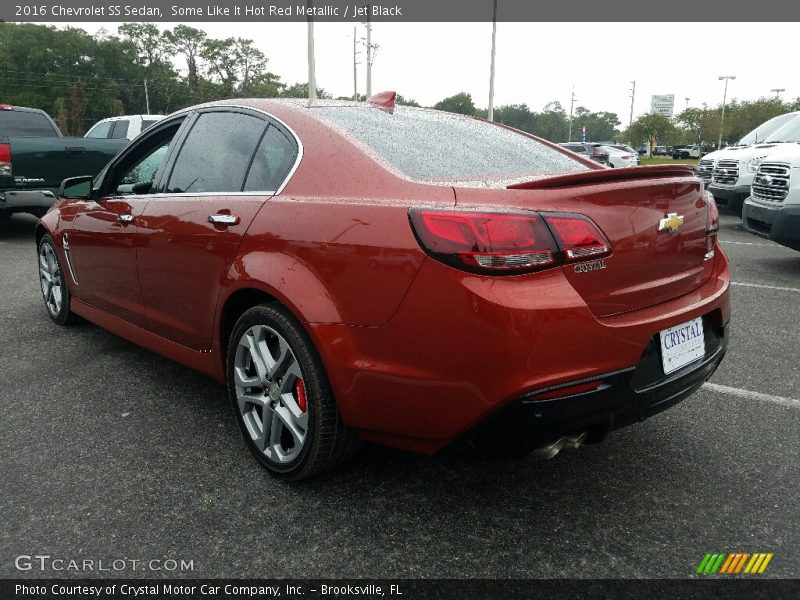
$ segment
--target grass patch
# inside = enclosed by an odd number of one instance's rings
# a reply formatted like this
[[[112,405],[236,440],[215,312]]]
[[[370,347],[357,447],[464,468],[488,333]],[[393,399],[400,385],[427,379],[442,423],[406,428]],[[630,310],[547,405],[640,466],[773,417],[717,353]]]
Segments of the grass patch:
[[[653,157],[647,158],[641,155],[640,160],[640,165],[643,166],[663,164],[681,164],[698,165],[698,159],[691,158],[689,159],[673,159],[670,157]]]

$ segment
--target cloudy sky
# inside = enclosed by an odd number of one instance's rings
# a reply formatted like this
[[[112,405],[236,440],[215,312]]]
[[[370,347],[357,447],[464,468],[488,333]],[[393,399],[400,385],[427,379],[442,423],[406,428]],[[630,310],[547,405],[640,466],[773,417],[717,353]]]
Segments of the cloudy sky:
[[[796,75],[794,57],[800,56],[800,41],[796,23],[765,24],[733,23],[498,23],[495,105],[525,103],[536,111],[555,99],[568,110],[573,86],[578,107],[616,112],[625,126],[629,118],[631,80],[636,80],[634,117],[649,111],[651,94],[674,94],[677,113],[685,107],[689,96],[689,106],[716,105],[722,102],[723,84],[719,75],[737,75],[728,87],[728,98],[753,99],[774,94],[772,88],[785,88],[784,99],[800,97],[800,79]],[[427,106],[462,90],[471,93],[478,107],[487,107],[492,23],[377,23],[373,25],[373,42],[380,45],[373,65],[373,92],[392,89]],[[212,37],[251,37],[269,59],[269,69],[288,83],[307,81],[307,27],[305,23],[196,23]],[[317,84],[337,96],[353,94],[353,24],[315,23]],[[114,34],[119,23],[73,23],[93,34],[102,27]],[[358,69],[358,92],[365,93],[364,55]],[[355,35],[362,37],[366,30],[360,24]],[[170,29],[175,24],[163,23],[158,26]]]

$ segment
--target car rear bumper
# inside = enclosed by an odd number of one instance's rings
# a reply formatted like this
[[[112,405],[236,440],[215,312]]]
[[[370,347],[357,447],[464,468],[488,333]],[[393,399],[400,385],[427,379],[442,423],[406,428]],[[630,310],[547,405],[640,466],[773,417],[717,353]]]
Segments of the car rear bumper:
[[[453,443],[453,447],[468,446],[479,448],[492,448],[513,452],[526,452],[568,435],[587,432],[586,443],[598,443],[612,430],[638,422],[673,406],[691,395],[711,377],[723,359],[727,349],[729,334],[728,325],[717,325],[712,314],[704,319],[706,352],[703,358],[666,377],[661,370],[660,347],[657,334],[649,343],[639,364],[634,368],[586,380],[571,382],[563,387],[592,382],[602,382],[602,387],[597,391],[544,400],[536,400],[537,392],[525,395],[502,408]],[[557,388],[549,393],[558,393]]]
[[[769,206],[757,203],[748,198],[745,202],[742,213],[743,226],[750,232],[761,237],[769,239],[787,247],[800,251],[800,205],[785,205]]]
[[[6,211],[9,213],[22,212],[26,212],[40,216],[44,214],[57,200],[55,193],[50,190],[0,190],[0,211]]]

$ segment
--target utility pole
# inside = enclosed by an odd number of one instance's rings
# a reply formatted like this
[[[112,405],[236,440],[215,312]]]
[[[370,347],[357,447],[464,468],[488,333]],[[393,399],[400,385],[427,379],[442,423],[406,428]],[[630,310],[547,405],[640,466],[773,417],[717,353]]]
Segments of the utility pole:
[[[634,108],[635,90],[636,83],[635,80],[630,83],[632,83],[631,94],[631,104],[629,122],[629,130],[632,125],[633,112]]]
[[[307,20],[308,24],[307,40],[308,42],[308,96],[311,101],[315,100],[317,96],[315,73],[314,37],[313,19],[310,15]],[[307,0],[307,7],[310,9],[313,5],[313,0]]]
[[[569,119],[568,142],[571,142],[572,123],[573,119],[573,110],[575,98],[574,87],[571,95],[570,114]]]
[[[144,88],[146,104],[146,114],[150,114],[149,96],[147,83],[147,79],[145,77],[144,82]]]
[[[496,33],[497,1],[498,0],[494,0],[493,5],[492,39],[491,48],[490,73],[489,92],[489,104],[487,117],[489,121],[493,121],[494,82],[495,72]]]
[[[368,98],[372,96],[372,76],[371,72],[372,64],[372,54],[371,31],[371,22],[370,18],[371,6],[367,4],[368,14],[367,12],[366,31],[367,58],[366,93],[366,97]]]
[[[685,97],[686,105],[685,109],[688,110],[689,105],[690,97]]]
[[[736,80],[736,75],[729,75],[725,76],[719,76],[719,80],[725,80],[724,92],[721,115],[719,136],[717,150],[721,149],[722,136],[723,132],[723,127],[725,112],[727,93],[728,80]]]
[[[776,96],[776,98],[780,99],[780,93],[784,92],[786,90],[783,88],[775,88],[770,90],[773,92],[775,92]]]
[[[354,26],[353,37],[353,79],[354,89],[353,100],[356,101],[358,100],[357,84],[357,33],[357,28],[358,27]]]

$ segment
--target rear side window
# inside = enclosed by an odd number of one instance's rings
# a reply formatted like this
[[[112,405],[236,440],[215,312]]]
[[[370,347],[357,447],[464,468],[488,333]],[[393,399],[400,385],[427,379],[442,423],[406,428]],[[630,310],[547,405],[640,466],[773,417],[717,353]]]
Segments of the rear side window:
[[[107,138],[109,134],[111,127],[113,123],[109,121],[105,121],[100,123],[96,125],[87,133],[85,137],[90,138]]]
[[[283,182],[294,163],[296,155],[295,145],[275,126],[270,126],[261,141],[255,155],[248,175],[244,191],[277,191]]]
[[[0,135],[5,136],[30,137],[58,137],[58,133],[49,120],[44,114],[37,112],[32,112],[13,110],[9,111],[5,110],[0,110]]]
[[[129,120],[125,119],[114,121],[110,137],[116,139],[123,139],[127,138],[128,131],[129,125]]]
[[[154,124],[158,122],[158,120],[150,119],[142,119],[141,131],[145,131],[148,128]]]
[[[201,114],[193,126],[177,157],[167,188],[168,193],[238,192],[242,190],[245,176],[255,149],[267,125],[264,120],[246,114],[229,112],[214,112]]]
[[[585,166],[560,152],[522,134],[491,123],[452,114],[421,109],[399,107],[392,113],[379,109],[363,107],[326,107],[313,109],[315,113],[367,147],[411,179],[432,182],[443,182],[459,180],[522,179],[552,174],[588,170]]]

